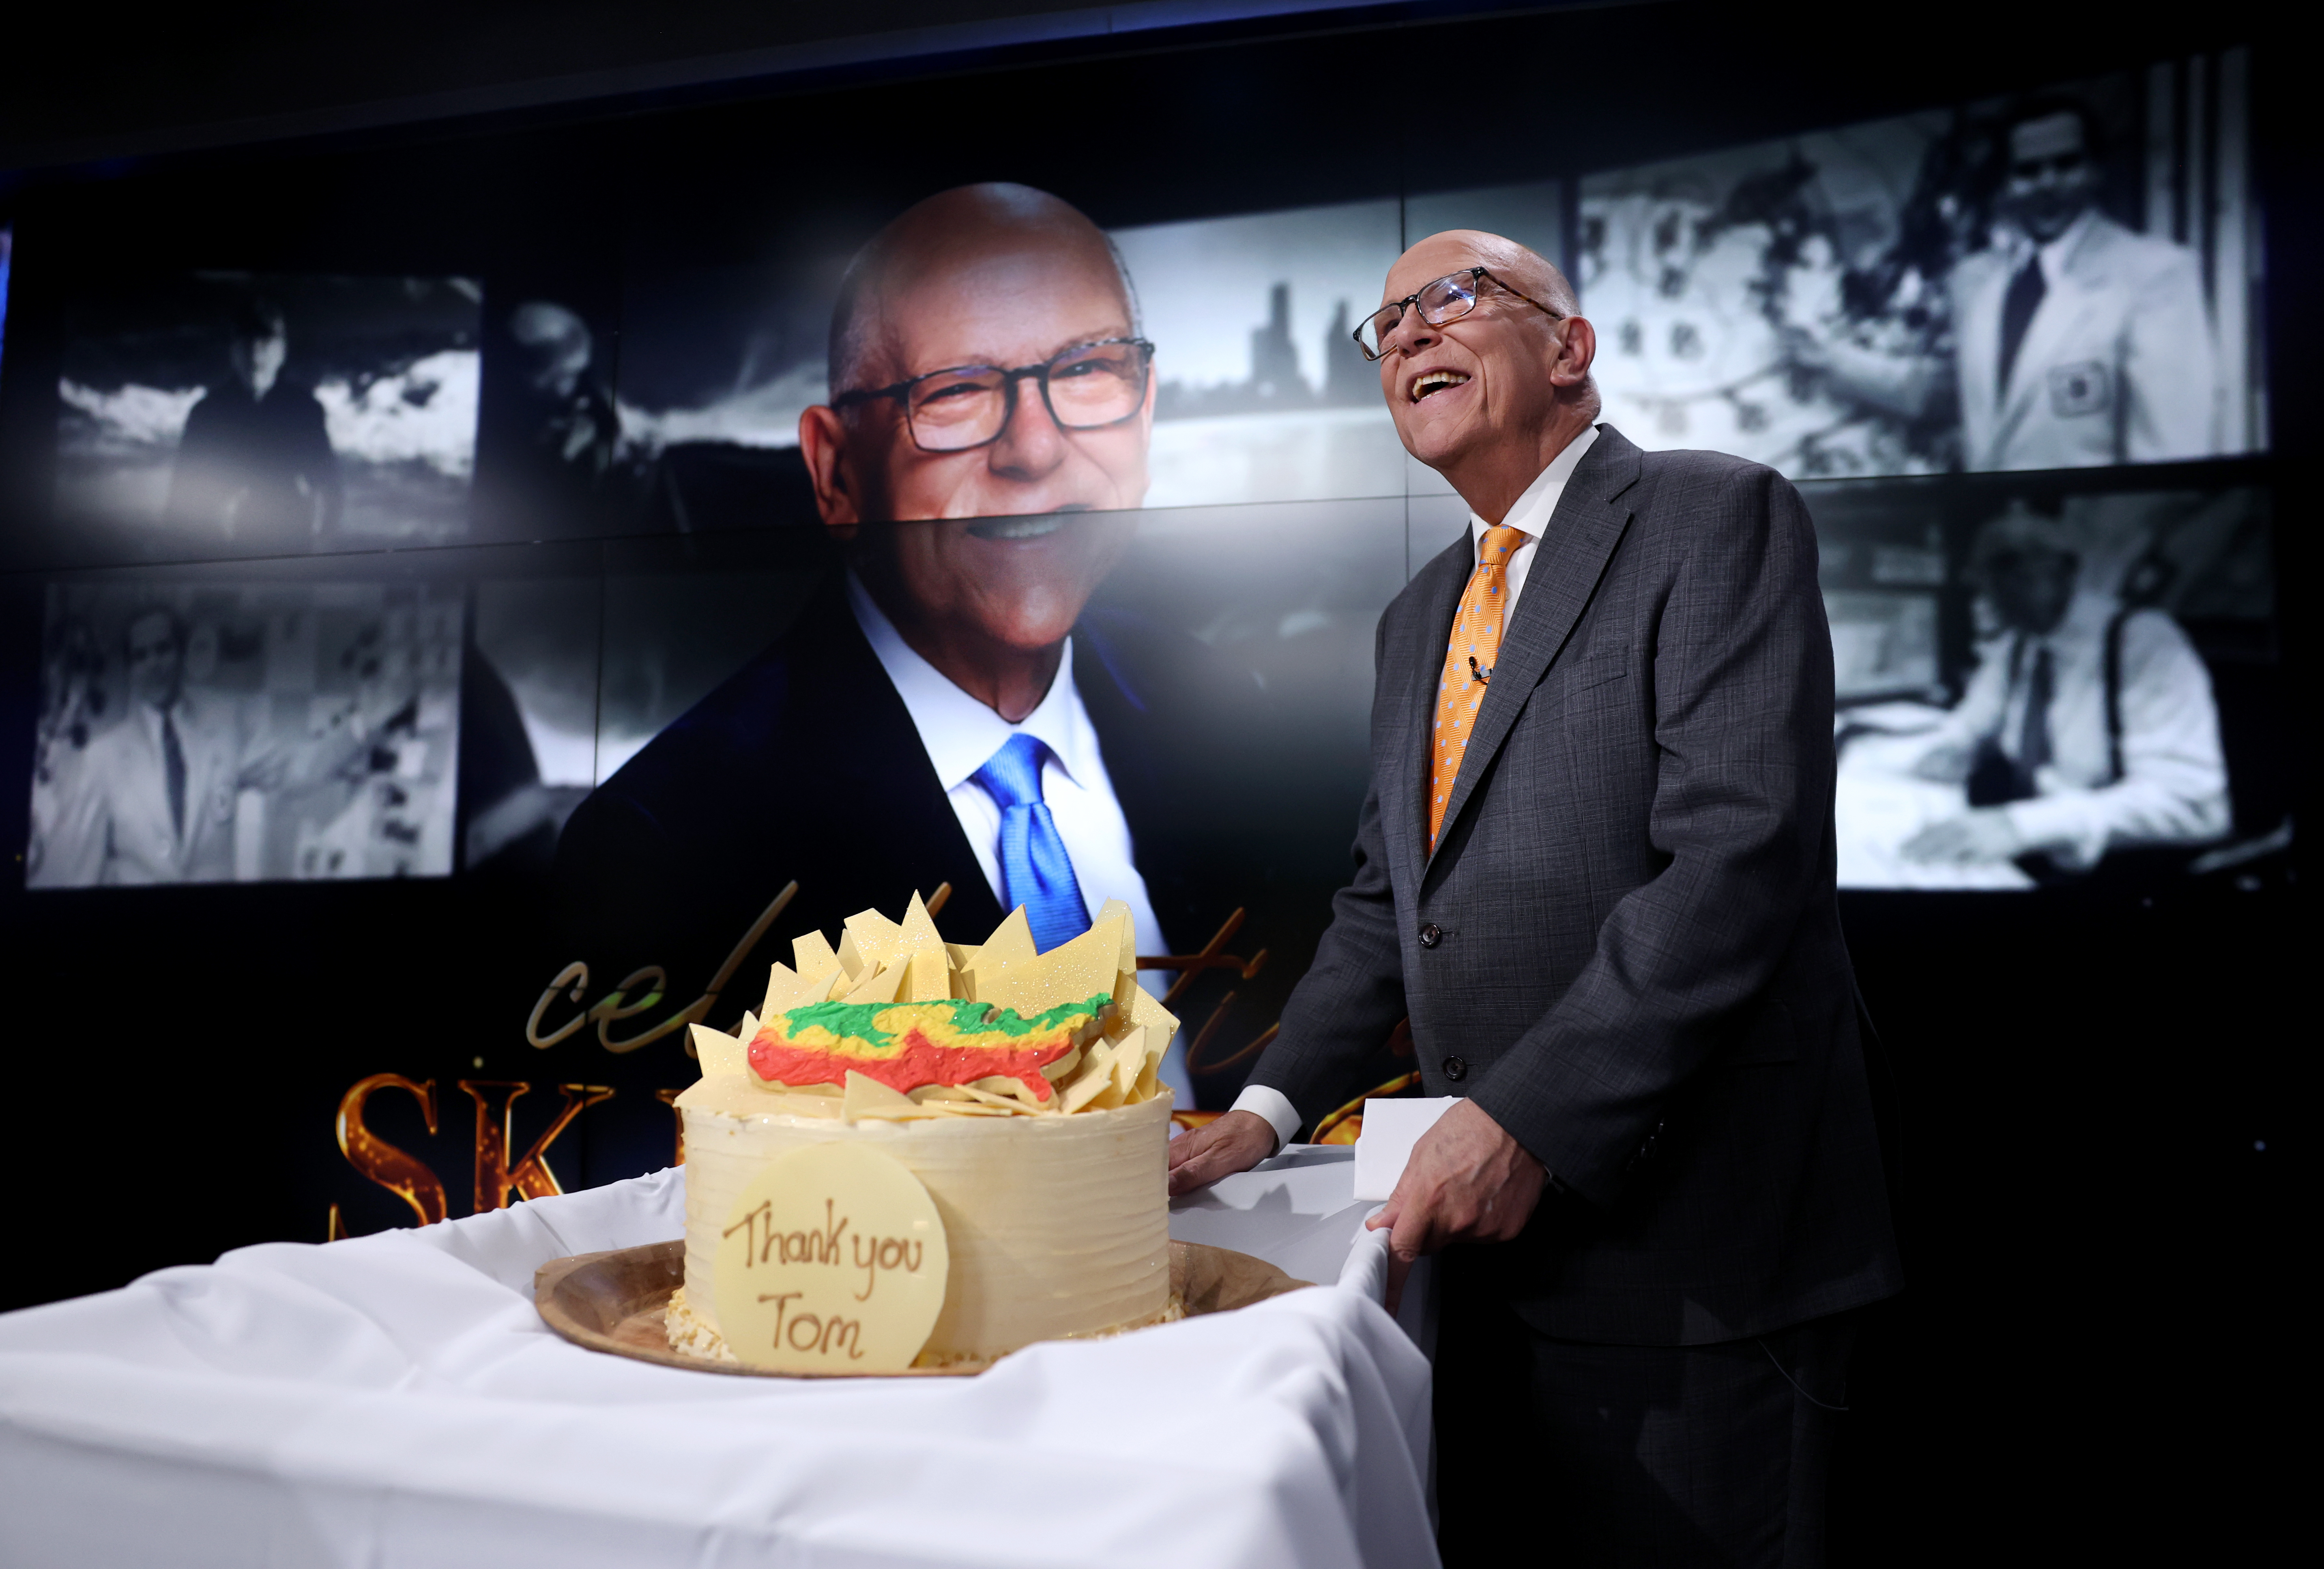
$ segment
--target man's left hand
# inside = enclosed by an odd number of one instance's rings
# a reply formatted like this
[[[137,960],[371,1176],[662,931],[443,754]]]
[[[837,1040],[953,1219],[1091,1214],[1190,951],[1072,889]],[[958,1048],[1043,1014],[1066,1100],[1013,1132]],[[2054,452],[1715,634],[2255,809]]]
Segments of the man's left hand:
[[[1391,1315],[1397,1310],[1406,1279],[1415,1260],[1455,1241],[1499,1241],[1513,1239],[1521,1232],[1538,1203],[1547,1176],[1545,1167],[1474,1103],[1464,1099],[1446,1112],[1416,1143],[1403,1174],[1382,1212],[1367,1223],[1369,1229],[1391,1229],[1387,1306]]]
[[[1966,865],[2009,862],[2028,849],[2005,809],[1977,808],[1960,816],[1931,824],[1905,842],[1900,849],[1905,859],[1920,863]]]

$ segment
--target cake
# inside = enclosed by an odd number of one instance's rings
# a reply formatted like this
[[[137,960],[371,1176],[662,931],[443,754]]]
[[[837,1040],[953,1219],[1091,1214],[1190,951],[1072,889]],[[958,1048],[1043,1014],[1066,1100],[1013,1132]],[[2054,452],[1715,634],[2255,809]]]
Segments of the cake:
[[[670,1345],[693,1355],[732,1361],[716,1320],[715,1270],[720,1239],[746,1186],[775,1159],[810,1144],[846,1140],[895,1158],[923,1183],[943,1222],[951,1256],[944,1304],[918,1365],[982,1365],[1038,1340],[1104,1334],[1173,1317],[1169,1286],[1167,1167],[1171,1098],[1157,1072],[1177,1021],[1137,984],[1133,929],[1127,907],[1111,900],[1089,931],[1047,954],[1037,953],[1021,908],[976,947],[944,944],[917,895],[900,921],[868,910],[848,919],[836,948],[818,931],[794,939],[794,964],[773,965],[763,1004],[733,1035],[691,1027],[704,1076],[680,1096],[687,1177],[685,1282],[665,1315]]]

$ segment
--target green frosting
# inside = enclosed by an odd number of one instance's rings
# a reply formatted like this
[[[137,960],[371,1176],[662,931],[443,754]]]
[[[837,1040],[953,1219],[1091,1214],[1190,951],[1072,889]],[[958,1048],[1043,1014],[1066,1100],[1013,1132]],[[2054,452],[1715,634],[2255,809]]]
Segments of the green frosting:
[[[995,1032],[1014,1037],[1047,1033],[1076,1017],[1093,1017],[1111,1002],[1111,993],[1097,993],[1084,1001],[1065,1003],[1028,1018],[1011,1010],[967,1000],[931,1001],[913,1003],[825,1001],[798,1008],[779,1016],[791,1037],[818,1025],[841,1040],[853,1036],[875,1047],[888,1046],[894,1037],[876,1028],[873,1020],[881,1011],[902,1006],[952,1009],[952,1028],[964,1033]]]

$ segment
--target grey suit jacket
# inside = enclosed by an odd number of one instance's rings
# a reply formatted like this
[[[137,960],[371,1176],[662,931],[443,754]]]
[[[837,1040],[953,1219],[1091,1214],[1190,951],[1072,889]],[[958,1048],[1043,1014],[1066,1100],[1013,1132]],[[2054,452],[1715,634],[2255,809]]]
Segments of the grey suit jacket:
[[[1370,791],[1358,825],[1355,877],[1251,1082],[1275,1086],[1311,1120],[1344,1082],[1343,1069],[1408,1015],[1427,1094],[1469,1094],[1545,1165],[1557,1185],[1518,1241],[1474,1251],[1519,1314],[1545,1334],[1615,1343],[1699,1344],[1762,1334],[1890,1295],[1901,1281],[1834,888],[1832,667],[1811,521],[1793,485],[1768,468],[1711,452],[1642,453],[1609,426],[1571,478],[1531,566],[1431,854],[1425,812],[1431,707],[1456,605],[1474,563],[1467,533],[1421,570],[1385,612],[1378,631]]]

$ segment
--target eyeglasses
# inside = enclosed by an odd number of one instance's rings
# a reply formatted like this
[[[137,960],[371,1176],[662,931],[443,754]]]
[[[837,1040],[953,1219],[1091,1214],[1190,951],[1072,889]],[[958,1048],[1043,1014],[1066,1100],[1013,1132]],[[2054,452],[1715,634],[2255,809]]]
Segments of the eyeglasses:
[[[1038,380],[1046,408],[1060,428],[1070,431],[1101,429],[1130,420],[1143,407],[1155,346],[1146,339],[1124,337],[1071,346],[1040,364],[1011,369],[973,365],[935,371],[880,389],[846,392],[833,400],[833,407],[843,410],[885,398],[900,401],[915,444],[924,451],[945,453],[969,450],[997,440],[1014,413],[1020,381]]]
[[[1352,336],[1368,361],[1376,361],[1385,355],[1384,341],[1398,324],[1406,308],[1416,306],[1425,323],[1438,327],[1471,313],[1477,303],[1480,281],[1490,277],[1488,268],[1478,266],[1448,274],[1426,284],[1418,292],[1380,308],[1357,328]],[[1490,280],[1508,293],[1555,318],[1563,319],[1564,314],[1530,299],[1496,277]]]

